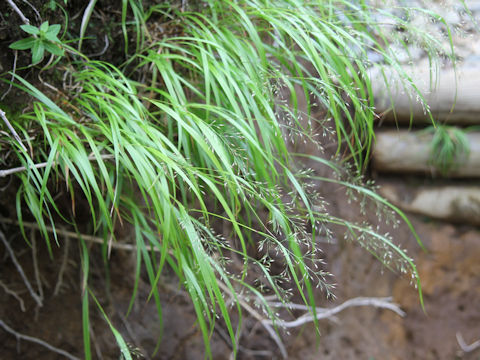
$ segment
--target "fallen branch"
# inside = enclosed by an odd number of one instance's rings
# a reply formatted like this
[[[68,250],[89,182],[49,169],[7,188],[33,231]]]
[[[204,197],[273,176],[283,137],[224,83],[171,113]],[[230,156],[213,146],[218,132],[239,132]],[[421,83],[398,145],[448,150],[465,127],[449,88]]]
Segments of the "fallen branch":
[[[4,323],[4,321],[0,320],[0,326],[7,332],[15,336],[17,339],[29,341],[43,346],[51,351],[63,356],[69,359],[74,360],[80,360],[80,358],[74,356],[67,352],[63,350],[53,346],[42,340],[37,338],[22,334],[14,330]]]
[[[473,343],[469,345],[465,342],[460,332],[457,332],[456,335],[457,341],[461,349],[464,353],[468,353],[473,351],[480,347],[480,340],[478,340]]]
[[[346,301],[338,306],[330,309],[320,308],[316,308],[316,318],[309,312],[292,321],[277,320],[274,322],[271,320],[262,320],[269,324],[274,324],[274,323],[280,327],[290,328],[297,327],[309,322],[313,322],[315,318],[318,320],[329,318],[350,307],[369,306],[388,309],[396,313],[401,317],[405,316],[405,312],[401,310],[399,306],[391,302],[392,298],[388,297],[382,298],[372,298],[358,297]],[[307,306],[295,304],[269,303],[270,306],[302,309],[309,310]]]
[[[274,321],[267,319],[262,316],[237,294],[236,298],[241,306],[257,320],[261,323],[278,346],[284,358],[289,358],[286,350],[280,338],[271,325],[275,325],[279,327],[288,328],[297,327],[309,322],[313,322],[315,318],[318,320],[332,318],[340,312],[350,307],[369,306],[391,310],[403,318],[407,314],[396,304],[392,302],[392,297],[377,298],[357,297],[346,301],[340,305],[333,308],[316,308],[316,318],[310,313],[311,308],[305,305],[292,303],[268,302],[268,305],[272,307],[282,307],[290,309],[305,310],[309,312],[292,321],[286,321],[278,319]],[[228,287],[218,280],[219,287],[233,298],[234,296]]]
[[[62,236],[69,237],[77,239],[82,239],[86,241],[102,245],[104,244],[104,238],[83,234],[79,234],[75,232],[61,229],[54,229],[50,226],[45,226],[45,228],[48,232],[55,233]],[[132,251],[137,251],[137,246],[132,244],[118,243],[112,243],[112,249]],[[32,229],[40,230],[40,226],[35,223],[26,222],[22,222],[23,227],[27,228]],[[0,217],[0,223],[4,223],[8,224],[19,225],[19,222],[11,219],[7,218]],[[144,247],[149,251],[159,252],[162,250],[148,245]]]
[[[24,171],[26,171],[28,168],[24,166],[20,166],[22,167],[18,167],[4,170],[0,170],[0,177],[5,177],[12,174]],[[32,167],[37,169],[44,168],[49,164],[47,162],[43,162],[33,165]],[[113,159],[115,155],[109,154],[99,156],[104,160],[109,159]],[[90,155],[87,160],[92,161],[97,159],[94,155]],[[56,165],[55,161],[52,166]],[[0,109],[0,117],[2,112]]]

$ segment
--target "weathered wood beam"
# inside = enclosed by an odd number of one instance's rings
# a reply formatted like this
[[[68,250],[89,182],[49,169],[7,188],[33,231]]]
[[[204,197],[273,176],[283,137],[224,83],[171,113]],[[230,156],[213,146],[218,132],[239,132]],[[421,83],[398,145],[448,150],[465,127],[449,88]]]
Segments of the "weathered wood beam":
[[[412,212],[440,220],[458,223],[476,225],[480,225],[480,186],[460,186],[456,185],[434,186],[422,186],[418,187],[406,186],[382,185],[379,193],[391,202],[405,211]]]
[[[404,67],[405,72],[411,79],[425,99],[435,120],[441,123],[471,125],[480,125],[480,93],[479,89],[480,73],[480,67],[467,66],[459,67],[455,70],[451,68],[431,72],[428,64],[422,62],[416,66]],[[405,87],[400,80],[400,75],[393,69],[385,68],[384,75],[379,71],[372,71],[371,75],[372,87],[375,103],[376,112],[382,115],[382,119],[388,122],[409,123],[412,115],[413,123],[427,123],[431,121],[424,109],[417,92],[415,92],[411,86]]]
[[[424,131],[420,131],[392,130],[394,131],[378,131],[376,134],[376,143],[372,155],[372,164],[374,171],[388,173],[418,173],[457,178],[474,177],[480,177],[480,132],[474,132],[465,134],[468,144],[469,152],[455,161],[449,171],[442,175],[433,163],[439,155],[432,152],[432,144],[433,134]]]

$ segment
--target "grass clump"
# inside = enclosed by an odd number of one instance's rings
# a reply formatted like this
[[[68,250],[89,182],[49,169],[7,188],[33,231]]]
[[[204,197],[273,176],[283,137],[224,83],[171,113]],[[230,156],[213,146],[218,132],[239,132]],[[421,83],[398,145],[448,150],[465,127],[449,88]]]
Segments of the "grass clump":
[[[382,55],[383,63],[399,65],[389,52],[385,35],[374,16],[376,9],[363,2],[314,2],[287,0],[263,1],[224,1],[196,2],[185,6],[156,5],[146,9],[135,1],[123,1],[121,25],[128,60],[120,64],[92,59],[61,40],[65,55],[49,72],[62,78],[62,89],[33,83],[16,71],[14,85],[36,99],[23,115],[10,119],[22,142],[9,139],[15,165],[24,167],[14,173],[19,180],[16,207],[20,228],[27,213],[35,219],[49,249],[63,244],[55,229],[62,222],[77,228],[76,213],[83,202],[91,215],[92,233],[102,237],[105,263],[119,227],[132,224],[137,263],[135,281],[129,312],[135,300],[141,271],[146,271],[161,322],[162,306],[157,286],[165,266],[173,270],[190,296],[206,346],[206,354],[210,357],[209,338],[220,315],[237,352],[236,334],[239,323],[234,321],[223,292],[235,294],[235,312],[242,314],[238,293],[254,294],[268,316],[275,317],[264,296],[273,295],[285,302],[293,291],[315,312],[315,290],[318,286],[330,294],[328,274],[315,264],[321,261],[316,238],[320,229],[341,224],[349,237],[359,242],[387,265],[418,278],[413,261],[386,235],[378,234],[370,225],[353,223],[329,214],[311,184],[315,181],[334,181],[361,196],[401,213],[352,177],[329,180],[301,170],[301,154],[291,154],[288,139],[310,138],[316,122],[332,121],[340,149],[346,149],[344,160],[353,162],[356,174],[364,167],[373,139],[374,106],[368,77],[369,51]],[[107,319],[125,358],[131,358],[124,343],[89,287],[89,251],[81,237],[85,358],[90,359],[89,308],[92,298]],[[69,214],[57,207],[55,192],[60,182],[66,183],[72,208]],[[81,23],[83,37],[95,4],[91,1]],[[314,155],[308,159],[327,165],[340,174],[339,165]],[[129,46],[128,26],[135,26],[135,46]],[[147,30],[151,20],[164,22],[160,30]],[[281,262],[280,276],[270,270],[272,261]],[[323,119],[314,119],[311,114],[321,108]],[[228,224],[229,231],[222,233],[220,224]],[[257,283],[247,272],[257,271]],[[407,22],[398,25],[409,31]],[[132,23],[126,20],[132,9]]]
[[[440,125],[435,128],[426,131],[433,132],[433,138],[430,147],[430,163],[443,175],[445,175],[459,167],[468,157],[470,151],[469,142],[467,137],[465,131],[459,128],[445,125]]]

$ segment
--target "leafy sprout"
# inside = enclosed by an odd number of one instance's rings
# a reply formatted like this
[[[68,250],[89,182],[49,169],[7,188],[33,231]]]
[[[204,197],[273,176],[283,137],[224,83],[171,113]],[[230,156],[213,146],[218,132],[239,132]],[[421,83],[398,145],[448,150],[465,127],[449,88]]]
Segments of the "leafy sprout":
[[[27,24],[19,26],[21,29],[32,36],[12,43],[9,47],[16,50],[31,50],[32,56],[32,66],[42,61],[44,56],[45,51],[57,56],[63,56],[64,51],[61,47],[62,43],[57,36],[60,31],[61,26],[58,24],[49,25],[48,21],[45,21],[38,27]]]
[[[430,161],[433,166],[440,171],[441,175],[445,175],[450,171],[461,165],[468,157],[470,151],[468,138],[463,130],[459,128],[445,125],[440,125],[435,128],[428,130],[433,132],[433,138],[430,147]]]

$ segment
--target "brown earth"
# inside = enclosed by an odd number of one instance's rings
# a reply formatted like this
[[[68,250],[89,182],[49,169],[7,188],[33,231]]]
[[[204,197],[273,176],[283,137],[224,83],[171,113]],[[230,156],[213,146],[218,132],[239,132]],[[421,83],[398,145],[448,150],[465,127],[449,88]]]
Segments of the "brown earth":
[[[326,257],[327,267],[335,276],[337,301],[327,301],[319,294],[321,306],[333,306],[353,297],[392,296],[406,313],[404,319],[390,311],[364,307],[350,308],[341,313],[334,319],[321,321],[321,336],[317,338],[311,324],[282,335],[291,359],[479,359],[480,349],[463,355],[455,335],[460,333],[468,345],[480,338],[480,314],[478,307],[480,300],[480,261],[480,230],[471,227],[435,222],[412,215],[411,219],[427,250],[423,252],[405,224],[393,231],[395,242],[408,250],[415,260],[420,274],[426,310],[421,309],[418,293],[408,280],[397,275],[386,269],[372,256],[355,243],[340,241],[328,244],[321,243]],[[0,291],[0,319],[20,333],[36,337],[80,357],[83,349],[81,319],[80,259],[73,256],[66,269],[60,294],[53,297],[53,291],[58,280],[59,261],[50,260],[44,247],[39,246],[39,265],[45,296],[45,306],[38,309],[28,294],[14,266],[2,248],[0,279],[25,300],[26,311],[22,312],[18,301],[4,291]],[[94,271],[91,275],[91,285],[101,294],[105,288],[110,288],[110,295],[99,295],[99,300],[104,304],[115,325],[129,342],[138,346],[143,353],[152,354],[161,329],[154,301],[146,302],[149,287],[147,277],[142,276],[138,298],[129,317],[124,317],[132,291],[134,262],[134,255],[126,251],[113,251],[111,262],[111,282],[106,285],[101,256],[92,244],[91,257]],[[161,283],[161,299],[163,306],[163,338],[158,352],[150,359],[203,359],[202,337],[195,324],[195,315],[187,296],[174,280],[165,273]],[[248,317],[244,322],[239,359],[281,358],[276,345],[254,319]],[[1,359],[63,359],[41,346],[20,340],[0,329]],[[104,359],[118,359],[118,353],[113,336],[104,321],[91,303],[93,348],[102,349]],[[4,227],[20,262],[36,290],[31,253],[24,248],[23,241],[14,227]],[[344,194],[330,185],[322,188],[335,213],[347,217],[355,217],[357,209],[348,204]],[[219,322],[219,330],[213,333],[211,339],[212,351],[214,359],[230,359],[231,347],[225,331]],[[78,254],[76,240],[72,239],[69,250]],[[61,259],[63,249],[55,249],[55,259]]]

